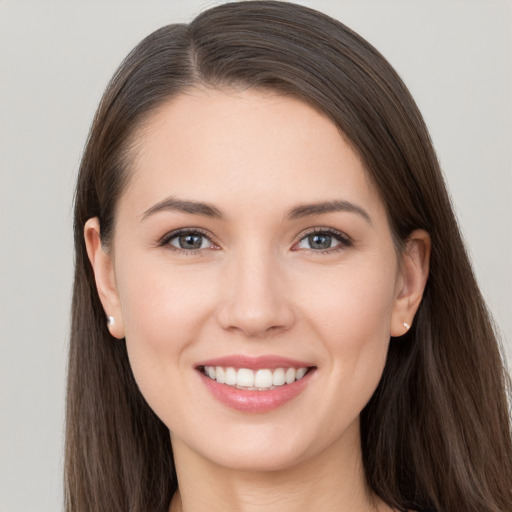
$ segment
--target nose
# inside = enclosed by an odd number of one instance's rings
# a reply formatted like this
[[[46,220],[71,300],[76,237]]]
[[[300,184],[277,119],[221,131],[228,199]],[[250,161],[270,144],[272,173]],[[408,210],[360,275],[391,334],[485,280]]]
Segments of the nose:
[[[288,289],[281,266],[271,255],[263,251],[247,251],[244,256],[233,257],[231,262],[227,266],[222,285],[222,299],[218,308],[218,320],[221,326],[228,331],[237,332],[251,338],[259,338],[282,331],[288,330],[294,323],[295,317],[292,305],[288,299]]]

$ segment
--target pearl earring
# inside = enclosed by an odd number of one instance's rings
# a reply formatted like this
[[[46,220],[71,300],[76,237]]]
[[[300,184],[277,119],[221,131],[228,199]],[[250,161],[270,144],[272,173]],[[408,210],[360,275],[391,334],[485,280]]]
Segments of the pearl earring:
[[[114,316],[108,316],[108,322],[107,320],[108,326],[113,326],[115,324],[115,320]]]
[[[403,326],[405,327],[407,331],[410,329],[410,325],[408,323],[404,322],[403,321]]]

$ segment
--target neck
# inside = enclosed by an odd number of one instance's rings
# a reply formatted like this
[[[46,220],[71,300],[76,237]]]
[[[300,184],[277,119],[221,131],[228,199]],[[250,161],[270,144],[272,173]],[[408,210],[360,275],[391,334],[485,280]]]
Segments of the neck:
[[[250,471],[223,467],[205,459],[178,440],[173,439],[173,448],[179,485],[179,490],[171,504],[170,512],[197,512],[205,510],[212,512],[259,512],[273,510],[281,512],[298,512],[316,510],[363,512],[385,511],[391,510],[367,490],[362,464],[359,434],[358,428],[356,433],[352,432],[352,439],[329,446],[327,450],[287,468],[273,471]]]

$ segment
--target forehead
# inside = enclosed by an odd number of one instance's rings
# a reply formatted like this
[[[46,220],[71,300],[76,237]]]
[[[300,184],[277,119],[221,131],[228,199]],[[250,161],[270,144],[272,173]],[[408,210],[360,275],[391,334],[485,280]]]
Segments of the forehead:
[[[171,195],[234,206],[237,201],[246,207],[261,207],[262,202],[289,207],[298,202],[337,199],[365,201],[371,208],[384,209],[376,190],[368,177],[360,158],[334,124],[324,115],[306,103],[294,98],[267,91],[251,90],[223,90],[193,89],[170,100],[152,114],[136,134],[130,163],[131,173],[130,183],[121,201],[141,211],[166,196]]]

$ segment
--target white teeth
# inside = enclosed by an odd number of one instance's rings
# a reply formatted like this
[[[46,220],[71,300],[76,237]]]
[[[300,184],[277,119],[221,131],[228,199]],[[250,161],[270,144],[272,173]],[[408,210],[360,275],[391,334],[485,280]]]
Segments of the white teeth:
[[[303,378],[307,371],[307,368],[299,368],[296,372],[296,380],[299,380]],[[218,377],[217,375],[217,379],[218,381]],[[218,372],[218,367],[217,370]]]
[[[280,386],[286,383],[285,375],[285,372],[283,368],[279,368],[273,371],[272,384],[275,386]]]
[[[272,389],[279,386],[292,383],[303,378],[308,371],[307,367],[297,368],[278,368],[274,370],[268,369],[259,369],[255,371],[245,368],[236,369],[232,367],[221,367],[205,366],[203,371],[208,376],[219,383],[246,390],[255,390],[264,391]]]
[[[271,370],[267,369],[263,369],[257,371],[255,375],[254,382],[254,386],[260,388],[270,388],[272,385],[272,374]]]
[[[286,371],[285,376],[285,380],[287,384],[290,384],[295,381],[296,374],[296,370],[293,368],[288,368]]]
[[[225,384],[232,386],[236,386],[237,382],[237,373],[235,369],[231,367],[227,368],[226,367],[225,376]]]
[[[253,371],[249,369],[240,368],[237,373],[237,386],[245,387],[249,388],[254,386],[254,382],[255,376]]]
[[[217,383],[218,382],[221,383],[225,383],[225,373],[224,368],[217,366],[215,370]]]

